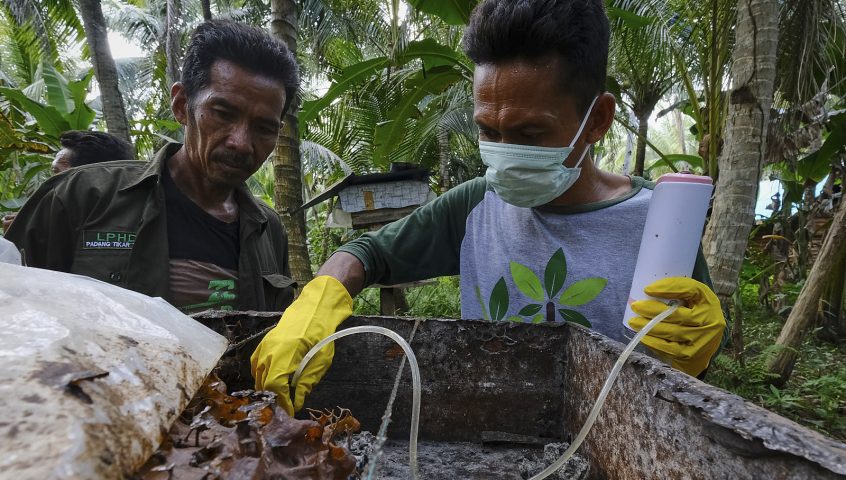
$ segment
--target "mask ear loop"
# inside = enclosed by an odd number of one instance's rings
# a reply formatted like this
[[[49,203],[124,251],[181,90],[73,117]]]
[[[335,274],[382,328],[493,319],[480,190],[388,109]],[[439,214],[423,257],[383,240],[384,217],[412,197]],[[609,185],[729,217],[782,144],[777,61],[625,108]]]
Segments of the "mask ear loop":
[[[578,130],[570,146],[571,148],[575,146],[583,131],[592,112],[592,109],[598,99],[598,94],[592,101],[587,112],[584,117]],[[579,168],[587,152],[588,148],[587,145],[580,158],[574,168]]]
[[[591,144],[586,144],[585,148],[578,161],[574,168],[579,168],[587,153],[590,148]]]

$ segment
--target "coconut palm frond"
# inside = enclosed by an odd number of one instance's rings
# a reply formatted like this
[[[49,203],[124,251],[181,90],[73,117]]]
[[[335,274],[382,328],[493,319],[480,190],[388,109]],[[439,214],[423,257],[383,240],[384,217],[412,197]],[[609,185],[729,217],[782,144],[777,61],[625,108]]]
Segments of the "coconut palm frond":
[[[827,83],[829,89],[834,89],[840,94],[846,94],[846,82],[837,82],[846,77],[846,16],[843,3],[836,0],[790,0],[782,3],[779,23],[779,55],[777,61],[776,87],[784,101],[794,104],[803,104],[809,101],[822,90],[823,85]]]
[[[155,6],[156,10],[125,3],[118,3],[110,6],[106,17],[109,28],[120,32],[138,44],[147,46],[158,45],[164,33],[164,16],[159,12],[160,6]]]
[[[353,173],[352,169],[343,159],[330,149],[320,144],[306,140],[302,140],[300,146],[300,151],[302,156],[304,169],[313,172],[327,172],[339,168],[347,175]]]

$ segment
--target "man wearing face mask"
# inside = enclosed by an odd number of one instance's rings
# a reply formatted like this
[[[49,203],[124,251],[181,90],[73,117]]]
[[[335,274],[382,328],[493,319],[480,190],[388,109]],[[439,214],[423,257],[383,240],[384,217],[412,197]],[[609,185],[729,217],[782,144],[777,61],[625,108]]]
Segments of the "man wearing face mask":
[[[330,258],[253,354],[252,362],[257,388],[277,390],[283,403],[289,398],[288,378],[310,346],[330,334],[352,313],[352,296],[371,283],[391,284],[460,273],[462,318],[535,323],[569,321],[584,324],[618,341],[627,340],[622,321],[653,185],[641,179],[601,171],[593,164],[589,148],[606,134],[614,119],[615,97],[604,91],[610,28],[602,0],[486,0],[475,8],[464,38],[464,49],[474,63],[474,119],[480,129],[480,156],[488,168],[485,176],[462,184],[403,219],[345,245]],[[682,300],[683,306],[645,338],[644,343],[690,375],[701,375],[719,347],[726,325],[718,301],[710,288],[706,265],[700,256],[693,278],[667,278],[646,288],[651,296]],[[298,384],[292,408],[297,409],[332,361],[331,346],[312,360]],[[667,306],[652,300],[632,305],[641,317],[630,322],[639,329]]]

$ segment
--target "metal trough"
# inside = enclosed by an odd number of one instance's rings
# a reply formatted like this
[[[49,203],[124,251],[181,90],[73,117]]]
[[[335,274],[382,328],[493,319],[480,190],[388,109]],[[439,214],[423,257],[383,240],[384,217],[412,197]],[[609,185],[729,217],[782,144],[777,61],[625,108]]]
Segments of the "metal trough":
[[[422,320],[411,343],[420,364],[423,387],[421,419],[421,468],[425,478],[518,478],[513,452],[541,446],[545,442],[568,440],[578,431],[623,345],[577,326],[533,325],[457,320]],[[737,479],[742,478],[795,479],[843,478],[846,473],[846,445],[808,429],[726,391],[711,386],[672,369],[647,356],[635,353],[625,366],[594,427],[579,452],[590,464],[589,479]],[[377,431],[399,365],[401,350],[381,335],[361,335],[338,340],[333,367],[308,398],[307,407],[322,408],[339,405],[350,409],[368,431]],[[277,321],[277,314],[244,313],[199,315],[199,320],[223,334],[234,329],[259,331]],[[410,376],[406,371],[395,406],[390,434],[399,459],[408,434],[411,398]],[[251,387],[248,358],[258,340],[246,342],[230,356],[226,381],[235,387]],[[387,327],[408,338],[414,319],[383,317],[352,317],[341,328],[370,324]],[[468,445],[481,455],[461,455],[443,460],[440,469],[427,469],[427,460],[445,455],[437,448],[453,444],[466,453]],[[510,462],[509,468],[494,466],[474,470],[460,461],[485,463],[484,453]]]

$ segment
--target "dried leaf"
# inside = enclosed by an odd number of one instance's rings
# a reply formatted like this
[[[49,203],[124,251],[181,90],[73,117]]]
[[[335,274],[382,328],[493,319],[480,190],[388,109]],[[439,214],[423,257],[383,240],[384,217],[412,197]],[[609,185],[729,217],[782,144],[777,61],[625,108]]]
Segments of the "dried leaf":
[[[161,447],[137,473],[136,479],[166,479],[173,478],[193,480],[219,478],[258,479],[275,477],[296,480],[346,480],[356,472],[356,459],[344,448],[332,442],[340,436],[352,434],[360,429],[360,423],[345,409],[311,411],[312,420],[298,420],[289,416],[276,403],[276,396],[269,392],[242,391],[227,395],[225,384],[211,375],[182,416],[171,429]]]

